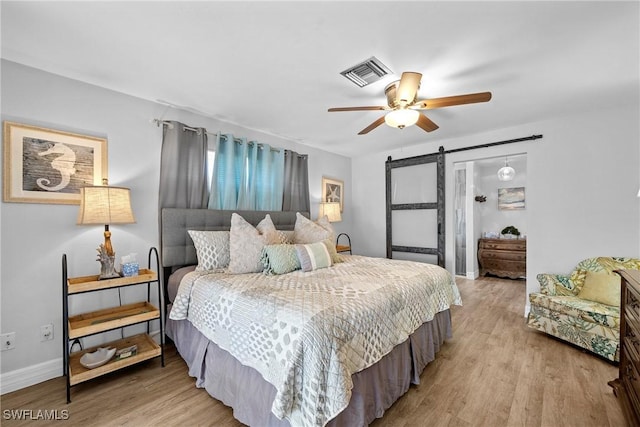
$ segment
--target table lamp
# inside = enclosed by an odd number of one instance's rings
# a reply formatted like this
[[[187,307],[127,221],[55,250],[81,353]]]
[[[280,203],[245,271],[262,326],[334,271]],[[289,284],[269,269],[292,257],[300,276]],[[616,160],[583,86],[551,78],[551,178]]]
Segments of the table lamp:
[[[101,263],[101,273],[98,280],[121,277],[115,270],[115,254],[111,242],[111,233],[109,229],[109,224],[130,224],[135,222],[130,203],[130,190],[126,188],[103,185],[104,186],[88,186],[80,189],[81,202],[77,221],[77,225],[104,225],[105,229],[104,234],[105,242],[98,247],[98,259]]]

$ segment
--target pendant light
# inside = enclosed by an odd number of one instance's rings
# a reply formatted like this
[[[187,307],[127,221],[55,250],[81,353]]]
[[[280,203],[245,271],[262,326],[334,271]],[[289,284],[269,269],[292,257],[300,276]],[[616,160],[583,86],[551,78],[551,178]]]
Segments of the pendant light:
[[[499,169],[498,173],[497,173],[499,181],[510,181],[514,179],[515,175],[515,170],[511,167],[508,164],[508,160],[506,156],[505,158],[505,166]]]

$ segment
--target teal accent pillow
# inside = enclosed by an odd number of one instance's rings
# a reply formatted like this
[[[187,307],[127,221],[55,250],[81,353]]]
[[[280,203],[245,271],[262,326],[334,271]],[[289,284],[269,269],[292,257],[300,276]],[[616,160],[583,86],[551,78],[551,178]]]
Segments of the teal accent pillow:
[[[296,244],[295,246],[298,258],[299,259],[302,271],[306,272],[328,267],[332,265],[332,261],[331,254],[327,248],[327,245],[321,241],[316,243],[306,244]]]
[[[298,270],[301,268],[296,251],[295,245],[285,244],[277,244],[273,245],[268,245],[263,248],[261,260],[265,269],[262,271],[266,274],[275,275],[283,274]]]

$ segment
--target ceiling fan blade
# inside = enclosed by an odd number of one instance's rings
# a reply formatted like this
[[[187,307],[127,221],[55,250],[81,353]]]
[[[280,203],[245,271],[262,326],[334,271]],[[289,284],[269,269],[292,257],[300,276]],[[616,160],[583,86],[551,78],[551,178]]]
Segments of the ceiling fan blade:
[[[388,109],[388,107],[380,106],[362,106],[360,107],[340,107],[330,108],[329,107],[328,112],[334,112],[355,111],[362,111],[383,110]]]
[[[427,132],[430,132],[435,130],[439,128],[439,126],[432,121],[426,116],[423,114],[421,112],[417,122],[416,123],[417,126],[421,128]]]
[[[433,109],[446,107],[467,104],[473,103],[488,102],[492,96],[491,92],[480,92],[482,93],[477,93],[453,96],[429,99],[417,101],[411,108],[420,109]]]
[[[409,105],[415,100],[420,83],[422,75],[421,73],[411,72],[403,72],[403,73],[396,92],[396,100],[399,105]]]
[[[357,134],[359,135],[363,135],[368,133],[385,122],[384,116],[378,119],[364,129]]]

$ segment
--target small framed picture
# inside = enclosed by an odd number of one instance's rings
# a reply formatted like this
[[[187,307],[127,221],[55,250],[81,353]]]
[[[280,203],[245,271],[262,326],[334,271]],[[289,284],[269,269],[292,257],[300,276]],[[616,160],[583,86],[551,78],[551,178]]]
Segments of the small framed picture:
[[[340,202],[340,211],[343,212],[344,204],[344,185],[343,181],[338,180],[325,177],[322,177],[322,202]]]
[[[80,188],[89,185],[100,185],[107,176],[107,139],[5,121],[3,130],[4,152],[4,182],[3,201],[8,202],[64,204],[80,204]]]
[[[511,188],[498,188],[498,208],[501,210],[516,210],[525,209],[525,187],[515,187]]]

